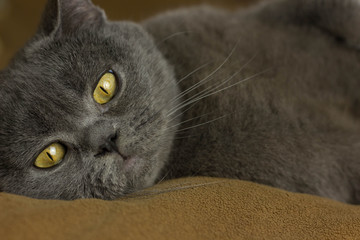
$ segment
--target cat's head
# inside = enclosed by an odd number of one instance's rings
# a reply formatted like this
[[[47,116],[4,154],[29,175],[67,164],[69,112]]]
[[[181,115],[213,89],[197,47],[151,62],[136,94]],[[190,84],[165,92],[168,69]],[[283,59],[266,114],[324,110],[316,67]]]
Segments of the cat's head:
[[[153,184],[166,160],[171,147],[174,132],[169,125],[174,124],[167,113],[177,103],[171,100],[178,91],[171,68],[166,63],[150,36],[138,25],[128,22],[108,22],[103,11],[86,0],[49,0],[38,31],[28,43],[15,57],[10,65],[0,73],[0,190],[38,198],[55,198],[68,199],[92,197],[112,199],[127,193]]]

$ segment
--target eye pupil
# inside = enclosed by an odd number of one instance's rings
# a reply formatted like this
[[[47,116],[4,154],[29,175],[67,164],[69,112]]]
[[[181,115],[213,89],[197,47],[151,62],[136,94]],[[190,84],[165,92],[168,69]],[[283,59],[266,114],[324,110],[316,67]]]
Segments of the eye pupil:
[[[102,87],[100,87],[101,90],[107,94],[110,94]]]
[[[47,155],[53,162],[54,160],[50,153],[46,152]]]

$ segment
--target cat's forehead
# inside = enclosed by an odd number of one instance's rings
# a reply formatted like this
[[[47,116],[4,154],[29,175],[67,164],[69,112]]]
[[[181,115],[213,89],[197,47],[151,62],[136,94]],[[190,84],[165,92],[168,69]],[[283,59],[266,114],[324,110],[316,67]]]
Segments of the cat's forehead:
[[[2,114],[2,118],[0,122],[0,126],[6,125],[10,125],[9,131],[13,128],[14,131],[18,130],[22,130],[26,131],[26,129],[33,130],[37,128],[41,131],[45,128],[51,128],[54,122],[59,120],[66,121],[66,116],[74,116],[76,107],[81,103],[80,99],[82,93],[61,83],[54,77],[56,75],[43,75],[34,73],[30,75],[21,74],[16,71],[9,75],[5,75],[4,81],[1,85],[1,95],[4,96],[1,100],[0,107]]]
[[[115,51],[115,43],[110,39],[103,39],[101,40],[96,37],[77,36],[48,41],[43,41],[39,43],[30,44],[21,51],[19,53],[8,68],[0,74],[0,81],[1,87],[7,91],[29,91],[33,92],[54,91],[62,91],[63,88],[76,90],[80,92],[86,87],[87,83],[96,80],[102,72],[109,68],[115,63],[122,62],[123,54]]]
[[[91,87],[91,81],[97,80],[89,77],[94,70],[80,70],[86,67],[72,67],[67,65],[62,62],[57,63],[54,56],[42,56],[43,60],[35,56],[34,59],[20,62],[0,74],[1,95],[4,97],[0,100],[0,106],[2,117],[0,124],[2,128],[4,127],[8,128],[9,138],[12,138],[12,132],[20,131],[25,135],[40,135],[44,132],[52,132],[59,128],[60,123],[65,125],[69,120],[77,115],[79,108],[83,107],[83,97],[88,88]]]
[[[117,44],[109,38],[100,39],[90,34],[89,37],[84,36],[80,37],[80,36],[63,38],[38,44],[31,45],[24,49],[24,57],[27,61],[23,64],[27,64],[31,70],[35,68],[42,72],[45,71],[48,73],[59,71],[82,71],[85,73],[94,67],[103,64],[109,64],[115,61],[119,61],[121,55],[114,50],[118,48]]]
[[[20,64],[0,74],[1,90],[5,92],[6,97],[1,101],[9,101],[16,104],[23,104],[22,101],[31,102],[36,102],[42,99],[56,99],[63,94],[66,94],[67,90],[71,90],[75,91],[81,88],[74,88],[75,85],[85,85],[85,81],[74,72],[72,75],[71,69],[60,63],[58,65],[50,59],[52,58],[45,58],[44,61],[37,61],[35,60],[31,62]],[[79,74],[83,75],[84,73]],[[79,91],[80,95],[81,91]]]

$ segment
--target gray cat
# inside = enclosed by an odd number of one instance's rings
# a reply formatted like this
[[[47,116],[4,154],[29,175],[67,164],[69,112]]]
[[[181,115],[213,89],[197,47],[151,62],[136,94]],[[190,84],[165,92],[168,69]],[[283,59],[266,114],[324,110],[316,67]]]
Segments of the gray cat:
[[[115,199],[132,192],[151,186],[160,180],[188,176],[209,176],[244,179],[292,191],[318,195],[349,203],[360,204],[360,2],[356,0],[284,0],[267,2],[248,9],[230,12],[205,6],[168,12],[137,24],[130,22],[112,22],[107,20],[104,12],[86,0],[49,0],[39,28],[35,35],[0,74],[0,187],[2,191],[38,198],[66,199],[91,198]]]

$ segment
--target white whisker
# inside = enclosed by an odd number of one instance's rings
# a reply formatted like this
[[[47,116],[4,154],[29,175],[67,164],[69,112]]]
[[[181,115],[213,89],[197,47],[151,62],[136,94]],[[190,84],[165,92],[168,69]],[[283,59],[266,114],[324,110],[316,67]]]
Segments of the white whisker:
[[[157,180],[157,184],[159,184],[164,181],[171,171],[172,170],[169,170],[165,173],[167,174],[163,174],[165,175],[158,181]]]
[[[256,58],[257,54],[257,52],[253,57],[242,66],[239,71],[238,71],[233,75],[222,83],[215,87],[215,89],[217,89],[228,82],[236,75],[239,73],[248,65]],[[185,103],[192,100],[193,99],[199,96],[205,92],[208,91],[209,94],[211,90],[215,90],[210,88],[214,88],[214,85],[211,85],[200,92],[192,96],[181,103],[174,107],[175,109],[179,106],[180,106]],[[172,112],[173,110],[174,109],[170,109],[169,112]]]
[[[270,70],[271,69],[267,69],[267,70],[261,72],[253,75],[237,82],[219,90],[208,93],[202,94],[204,95],[200,96],[197,98],[185,103],[177,108],[177,109],[171,111],[168,115],[169,116],[173,114],[182,108],[183,108],[193,103],[201,100],[208,97],[226,90],[240,84],[252,79]],[[228,79],[225,81],[228,81],[237,75],[240,72],[237,72],[234,74]]]
[[[176,119],[185,113],[196,105],[196,103],[195,103],[189,107],[185,110],[173,117],[168,121],[170,122]]]
[[[217,91],[210,93],[204,96],[203,96],[199,99],[197,100],[201,100],[202,99],[218,93],[226,90],[240,84],[252,79],[270,70],[271,69],[267,69],[267,70],[261,72],[253,75],[240,81],[226,87]]]
[[[189,135],[177,137],[173,138],[176,140],[185,139],[189,139],[189,138],[201,136],[201,134],[198,134],[194,135]]]
[[[194,90],[203,84],[212,79],[210,78],[215,75],[228,61],[231,57],[235,51],[237,44],[236,44],[224,61],[212,72],[206,77],[187,89],[180,93],[173,101],[175,101],[181,98],[187,94],[188,93]]]
[[[198,100],[202,99],[202,96],[209,94],[212,91],[208,89],[215,87],[212,85],[202,91],[196,94],[188,99],[177,105],[177,108],[174,109],[170,111],[169,112],[167,116],[170,116],[179,110],[186,106],[190,105],[190,104],[198,102]],[[222,82],[218,85],[221,86],[229,81],[238,74],[241,72],[239,71],[232,75],[227,79],[223,82]]]
[[[164,131],[165,131],[172,128],[176,127],[183,124],[187,122],[189,122],[193,120],[198,119],[205,116],[209,115],[212,113],[207,113],[202,115],[186,120],[181,122],[165,129]]]
[[[212,120],[199,124],[189,127],[177,130],[176,132],[184,131],[187,130],[195,128],[211,123],[219,120],[224,118],[228,116],[230,114],[227,114],[225,115]]]
[[[197,188],[205,186],[219,184],[225,182],[226,182],[226,180],[223,180],[219,181],[215,181],[207,183],[193,184],[191,184],[187,186],[181,186],[179,183],[178,186],[180,185],[180,187],[170,187],[165,189],[159,190],[145,190],[129,195],[123,197],[124,199],[128,199],[135,198],[144,197],[162,194],[165,193],[183,190],[194,188]]]
[[[180,83],[195,73],[202,69],[210,64],[210,62],[208,62],[204,64],[194,70],[184,77],[182,78],[178,81],[177,82],[178,85]]]
[[[167,37],[166,37],[157,43],[156,46],[159,46],[168,40],[174,37],[185,34],[190,33],[192,32],[190,31],[180,31],[182,32],[177,32],[172,34]]]

